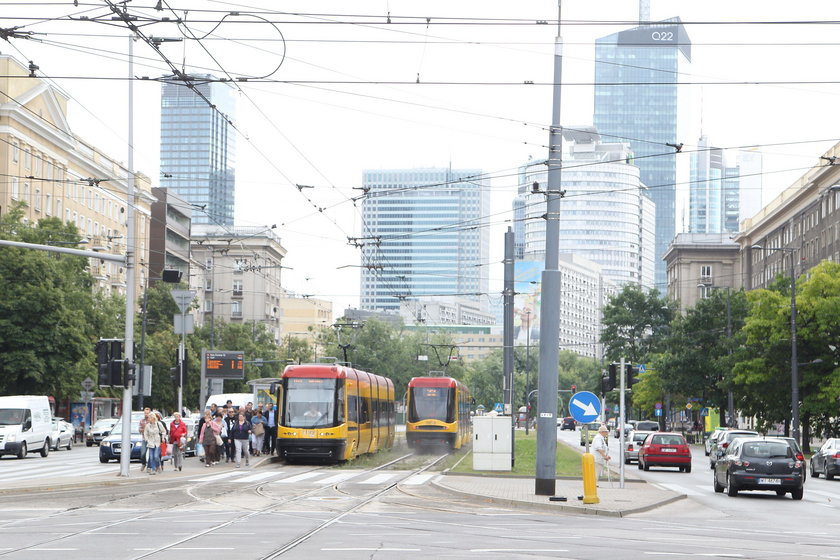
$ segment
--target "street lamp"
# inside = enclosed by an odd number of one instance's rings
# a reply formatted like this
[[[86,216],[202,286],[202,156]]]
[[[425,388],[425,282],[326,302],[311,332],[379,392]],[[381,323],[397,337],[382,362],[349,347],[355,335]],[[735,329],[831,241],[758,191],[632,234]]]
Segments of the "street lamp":
[[[795,286],[795,277],[794,254],[796,249],[792,248],[774,247],[769,247],[765,248],[760,245],[752,245],[750,249],[756,249],[768,251],[782,251],[789,254],[791,263],[790,278],[791,300],[791,385],[791,422],[792,434],[795,440],[800,443],[799,403],[799,392],[797,350],[796,311]]]
[[[529,434],[530,414],[530,368],[529,357],[530,351],[531,311],[530,309],[526,311],[527,328],[526,339],[526,415],[525,432],[527,436]]]
[[[726,286],[727,299],[726,300],[726,331],[727,343],[731,345],[731,338],[732,334],[731,329],[731,288]],[[730,384],[727,394],[727,406],[729,414],[727,425],[734,428],[737,427],[736,417],[734,410],[734,397],[732,389]],[[702,283],[697,285],[700,288],[713,289],[721,289],[722,287]],[[728,350],[728,354],[731,355],[732,351],[730,346]]]

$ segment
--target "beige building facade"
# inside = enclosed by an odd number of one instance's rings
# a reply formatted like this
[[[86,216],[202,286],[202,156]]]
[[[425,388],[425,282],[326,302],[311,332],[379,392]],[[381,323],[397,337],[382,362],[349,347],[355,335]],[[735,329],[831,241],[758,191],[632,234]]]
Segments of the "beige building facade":
[[[724,289],[739,290],[743,284],[741,272],[740,246],[732,240],[729,233],[680,233],[669,246],[663,258],[666,262],[667,288],[667,295],[670,300],[678,302],[682,312],[695,306],[699,300],[709,296],[714,289]]]
[[[0,170],[5,188],[0,189],[0,213],[6,213],[16,204],[23,203],[25,220],[33,223],[45,218],[54,217],[76,225],[80,235],[88,242],[79,244],[78,248],[124,255],[128,246],[133,247],[137,266],[136,294],[145,283],[149,253],[148,242],[152,198],[149,178],[135,172],[134,201],[128,201],[127,192],[128,171],[112,154],[108,155],[75,136],[70,129],[67,119],[67,95],[38,78],[32,78],[24,65],[8,55],[0,55]],[[98,289],[120,294],[126,293],[126,270],[122,264],[90,259],[90,270]],[[129,202],[134,208],[136,239],[127,239],[128,225],[127,219]]]

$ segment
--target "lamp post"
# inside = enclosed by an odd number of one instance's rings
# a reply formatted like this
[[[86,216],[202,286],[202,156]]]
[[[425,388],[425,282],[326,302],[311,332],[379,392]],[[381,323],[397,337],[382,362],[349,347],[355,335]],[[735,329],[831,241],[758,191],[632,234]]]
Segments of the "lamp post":
[[[529,357],[530,351],[531,311],[527,309],[526,314],[527,325],[526,340],[526,415],[525,432],[527,436],[529,434],[530,414],[530,364]]]
[[[790,278],[791,300],[791,320],[790,320],[791,332],[791,426],[793,438],[800,444],[799,397],[798,364],[797,361],[797,341],[796,318],[795,277],[794,255],[796,248],[770,247],[763,247],[760,245],[752,245],[751,249],[758,249],[768,251],[782,251],[789,254],[791,263]]]

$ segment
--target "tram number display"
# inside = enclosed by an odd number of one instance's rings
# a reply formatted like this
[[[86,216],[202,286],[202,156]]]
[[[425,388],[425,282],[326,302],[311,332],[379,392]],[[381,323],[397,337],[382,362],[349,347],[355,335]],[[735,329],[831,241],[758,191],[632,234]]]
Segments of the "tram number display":
[[[441,388],[432,388],[426,387],[422,389],[422,396],[430,398],[437,397],[441,396]]]
[[[205,376],[209,378],[245,379],[244,368],[244,352],[236,351],[215,352],[207,351],[204,357]]]

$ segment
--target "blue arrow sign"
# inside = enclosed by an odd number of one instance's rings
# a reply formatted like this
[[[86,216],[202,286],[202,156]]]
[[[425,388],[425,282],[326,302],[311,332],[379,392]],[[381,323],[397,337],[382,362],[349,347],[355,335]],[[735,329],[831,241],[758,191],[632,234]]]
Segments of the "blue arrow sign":
[[[575,393],[571,398],[569,405],[569,411],[575,420],[582,423],[587,423],[595,420],[599,417],[601,410],[601,403],[599,399],[595,394],[585,391]]]

